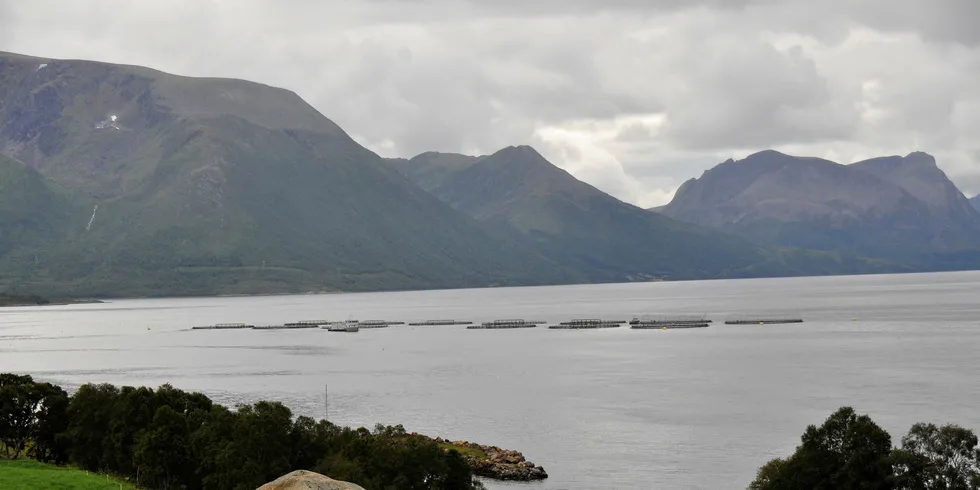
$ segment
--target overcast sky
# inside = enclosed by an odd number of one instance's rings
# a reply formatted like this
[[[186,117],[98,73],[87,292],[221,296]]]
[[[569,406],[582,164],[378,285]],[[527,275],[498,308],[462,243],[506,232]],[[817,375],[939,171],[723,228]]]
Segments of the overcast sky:
[[[57,58],[79,58],[144,65],[179,74],[243,78],[293,89],[363,144],[384,156],[410,156],[429,150],[486,154],[508,145],[529,144],[574,175],[626,201],[646,207],[666,203],[680,184],[725,159],[769,148],[848,163],[865,158],[923,150],[938,156],[939,164],[967,195],[980,194],[980,0],[293,0],[286,2],[247,0],[0,0],[0,50]]]

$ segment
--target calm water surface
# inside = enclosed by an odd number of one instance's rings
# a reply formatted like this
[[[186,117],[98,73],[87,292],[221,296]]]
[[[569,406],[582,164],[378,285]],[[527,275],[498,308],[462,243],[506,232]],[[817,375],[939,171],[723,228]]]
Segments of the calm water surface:
[[[324,416],[324,385],[329,385],[329,417],[344,424],[402,423],[409,430],[515,448],[551,473],[547,482],[522,486],[537,489],[621,488],[714,489],[744,488],[764,461],[793,450],[806,424],[817,423],[845,403],[871,415],[897,439],[916,421],[954,422],[980,430],[980,362],[980,272],[916,275],[778,279],[243,298],[120,300],[101,305],[0,309],[0,371],[24,372],[68,386],[91,382],[155,386],[168,382],[182,389],[202,391],[226,405],[266,398],[281,400],[300,414]],[[580,317],[628,318],[643,313],[706,313],[714,319],[755,311],[801,313],[807,323],[794,325],[715,326],[688,331],[637,331],[626,328],[589,331],[557,331],[544,328],[479,332],[458,327],[397,327],[346,334],[314,330],[282,331],[189,331],[190,326],[222,322],[277,323],[294,320],[347,318],[411,320],[454,318],[478,321],[507,317],[560,321]]]

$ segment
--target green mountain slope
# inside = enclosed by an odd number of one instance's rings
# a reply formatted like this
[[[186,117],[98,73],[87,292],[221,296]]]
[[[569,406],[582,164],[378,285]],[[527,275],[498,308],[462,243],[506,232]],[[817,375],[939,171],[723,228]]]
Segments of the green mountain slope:
[[[659,211],[667,216],[720,230],[739,234],[758,243],[770,246],[790,246],[880,258],[918,270],[980,266],[976,252],[980,237],[980,217],[927,154],[917,153],[904,157],[888,157],[846,166],[820,159],[795,157],[766,150],[738,161],[729,160],[707,171],[699,178],[688,181],[677,191],[673,201]]]
[[[452,154],[426,153],[409,160],[391,160],[390,165],[451,206],[479,220],[497,235],[532,244],[548,259],[586,273],[591,280],[635,280],[653,278],[675,278],[732,277],[842,272],[843,268],[840,257],[789,250],[774,252],[765,250],[735,236],[717,233],[626,204],[577,179],[551,164],[530,147],[510,147],[491,155],[478,158]],[[862,271],[873,269],[862,261],[856,260]]]
[[[73,216],[77,218],[80,208],[73,207],[68,199],[51,187],[39,173],[22,162],[0,155],[0,257],[4,257],[25,245],[40,247],[47,243],[67,238],[64,233],[67,223]]]
[[[0,54],[0,151],[36,169],[33,174],[64,191],[63,201],[41,215],[49,218],[50,237],[39,249],[31,233],[16,233],[0,263],[2,281],[57,294],[145,295],[449,287],[564,282],[577,279],[533,252],[488,236],[477,224],[410,183],[291,92],[245,81],[178,77],[143,68],[82,61],[61,61]],[[27,251],[37,252],[29,268],[15,269]],[[34,206],[23,205],[18,216],[29,216]]]

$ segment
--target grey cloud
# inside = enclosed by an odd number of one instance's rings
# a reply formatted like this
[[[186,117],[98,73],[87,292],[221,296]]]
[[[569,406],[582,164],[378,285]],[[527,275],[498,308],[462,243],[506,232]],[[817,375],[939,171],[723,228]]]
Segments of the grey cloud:
[[[691,61],[690,85],[683,103],[677,105],[678,110],[669,113],[671,135],[687,147],[718,148],[745,146],[772,146],[793,141],[825,141],[849,136],[856,126],[858,116],[854,107],[837,103],[830,92],[827,81],[818,73],[814,63],[797,50],[779,52],[767,45],[739,44],[735,39],[709,46]]]

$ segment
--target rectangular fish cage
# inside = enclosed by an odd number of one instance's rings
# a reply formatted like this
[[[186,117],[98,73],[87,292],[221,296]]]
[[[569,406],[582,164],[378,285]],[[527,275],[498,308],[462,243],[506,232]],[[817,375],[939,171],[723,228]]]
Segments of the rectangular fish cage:
[[[589,329],[612,328],[620,327],[625,321],[594,319],[576,319],[569,321],[547,327],[550,329]]]
[[[637,325],[652,328],[658,326],[672,326],[677,327],[685,325],[700,326],[706,326],[713,321],[705,317],[707,315],[643,315],[634,318],[628,323],[635,328]]]
[[[501,319],[483,323],[479,325],[471,325],[466,328],[471,329],[503,329],[526,328],[532,328],[547,322],[541,321],[528,321],[521,319]]]
[[[249,324],[241,323],[220,323],[215,325],[203,326],[196,326],[191,329],[198,330],[228,329],[250,329],[255,327]]]
[[[473,323],[470,321],[463,321],[448,319],[439,319],[437,320],[428,320],[417,322],[412,322],[407,325],[412,326],[441,326],[464,325],[470,325]]]
[[[741,314],[729,316],[725,321],[725,324],[732,325],[767,324],[779,324],[802,323],[803,319],[799,314],[776,313],[758,313],[756,314]]]

